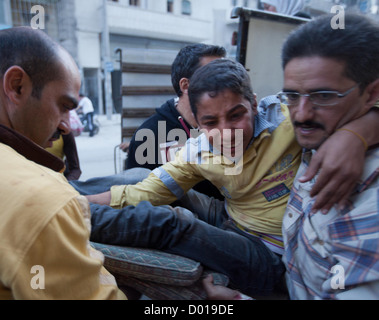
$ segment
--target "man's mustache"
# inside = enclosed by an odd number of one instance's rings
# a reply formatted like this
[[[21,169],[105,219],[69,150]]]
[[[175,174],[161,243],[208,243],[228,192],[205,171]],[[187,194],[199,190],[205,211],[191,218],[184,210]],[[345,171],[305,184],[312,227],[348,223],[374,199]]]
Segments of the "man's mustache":
[[[317,128],[325,130],[324,124],[323,126],[322,124],[315,122],[311,121],[301,122],[295,121],[293,124],[295,128],[301,128],[305,127],[312,128]]]

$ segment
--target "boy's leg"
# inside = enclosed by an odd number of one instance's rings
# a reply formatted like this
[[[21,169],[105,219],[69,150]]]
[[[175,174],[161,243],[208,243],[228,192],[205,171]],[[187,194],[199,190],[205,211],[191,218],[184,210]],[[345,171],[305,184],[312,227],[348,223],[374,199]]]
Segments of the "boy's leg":
[[[133,247],[152,248],[179,255],[198,261],[208,268],[227,275],[234,286],[243,292],[251,296],[271,293],[284,272],[284,267],[279,257],[272,253],[260,240],[253,237],[248,238],[230,229],[228,219],[223,201],[217,200],[191,190],[180,202],[186,209],[179,207],[173,209],[168,206],[153,207],[149,202],[143,202],[135,207],[130,206],[120,210],[113,209],[107,206],[100,206],[91,204],[92,224],[91,240],[96,242]],[[124,175],[118,175],[105,178],[93,179],[86,183],[76,185],[77,190],[83,194],[92,192],[99,193],[107,191],[114,185],[138,183],[145,175],[150,174],[149,169],[143,172],[139,169],[133,172],[127,170]],[[194,215],[199,216],[198,220]]]
[[[236,288],[249,295],[268,295],[272,292],[284,273],[284,266],[280,257],[267,248],[261,240],[253,236],[246,235],[235,226],[230,220],[225,208],[225,202],[207,196],[191,189],[177,204],[188,209],[196,215],[200,221],[192,228],[188,228],[178,244],[164,251],[186,256],[200,262],[209,268],[227,275],[231,280],[231,282]]]
[[[190,258],[201,263],[209,269],[222,273],[228,276],[233,287],[252,297],[270,295],[281,280],[284,273],[285,269],[280,257],[275,254],[269,249],[265,245],[261,240],[253,236],[247,237],[237,232],[230,227],[230,223],[227,219],[222,227],[216,227],[193,217],[192,223],[184,230],[179,233],[180,237],[167,248],[162,249],[166,252],[176,254]]]
[[[133,185],[138,183],[147,178],[151,171],[147,169],[141,168],[135,168],[123,172],[119,174],[111,176],[94,178],[86,181],[70,181],[69,183],[82,195],[91,195],[98,194],[106,192],[110,190],[112,186],[121,185]]]
[[[190,211],[178,207],[174,209],[168,206],[154,207],[149,202],[141,202],[137,207],[132,206],[119,210],[104,206],[91,205],[92,220],[92,227],[91,240],[95,242],[124,246],[157,249],[192,259],[201,263],[208,268],[227,275],[230,279],[233,286],[250,296],[268,294],[272,292],[280,279],[284,271],[284,267],[279,257],[274,254],[258,239],[250,239],[233,231],[213,226],[196,218]]]
[[[225,202],[208,196],[191,189],[184,197],[177,201],[174,205],[185,208],[192,212],[201,220],[213,226],[217,227],[221,227],[228,218],[225,208]]]

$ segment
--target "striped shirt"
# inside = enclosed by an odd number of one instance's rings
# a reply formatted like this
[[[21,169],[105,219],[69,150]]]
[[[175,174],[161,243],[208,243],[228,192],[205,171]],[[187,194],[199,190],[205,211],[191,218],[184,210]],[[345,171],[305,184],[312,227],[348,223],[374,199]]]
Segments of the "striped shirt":
[[[304,300],[319,299],[379,299],[379,176],[379,148],[367,152],[364,173],[355,191],[350,198],[350,205],[342,210],[338,210],[335,206],[326,216],[320,212],[312,213],[312,206],[315,200],[308,196],[316,180],[302,184],[295,180],[293,188],[283,222],[283,232],[285,247],[285,253],[283,260],[287,269],[287,282],[291,298]],[[303,156],[302,164],[298,173],[298,178],[306,171],[312,155],[311,151],[306,151]]]

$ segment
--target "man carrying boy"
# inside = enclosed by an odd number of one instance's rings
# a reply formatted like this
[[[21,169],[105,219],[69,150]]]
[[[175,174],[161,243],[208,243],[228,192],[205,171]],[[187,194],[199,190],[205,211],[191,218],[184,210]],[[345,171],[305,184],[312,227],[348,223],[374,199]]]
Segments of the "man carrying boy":
[[[367,112],[379,97],[379,52],[378,25],[364,17],[357,15],[346,15],[346,27],[343,31],[331,29],[332,16],[328,15],[306,24],[293,33],[286,42],[283,51],[283,63],[285,74],[284,90],[278,96],[284,105],[288,106],[298,142],[304,149],[301,165],[297,175],[283,222],[283,231],[285,247],[284,261],[287,269],[287,283],[291,299],[378,299],[379,285],[378,263],[379,233],[379,192],[379,146],[368,148],[369,144],[364,137],[371,139],[378,134],[372,128],[372,119],[366,117],[367,128],[359,133],[352,128],[346,127],[346,123],[351,122]],[[364,150],[364,171],[354,191],[348,195],[348,206],[334,206],[328,214],[314,209],[314,199],[310,193],[319,176],[309,181],[300,179],[308,167],[311,160],[319,156],[319,152],[325,144],[328,137],[336,132],[351,135],[351,143],[358,143],[356,148]],[[233,299],[238,293],[227,288],[213,285],[211,279],[205,279],[204,284],[209,296],[214,299]],[[363,60],[360,52],[366,52]],[[355,157],[363,156],[360,151]],[[341,155],[345,154],[342,148]]]
[[[287,269],[287,281],[291,299],[379,299],[379,150],[378,146],[367,149],[369,145],[362,136],[353,130],[346,130],[345,124],[354,120],[366,113],[379,97],[379,25],[360,15],[345,15],[346,28],[341,30],[336,30],[331,27],[332,16],[325,16],[302,27],[287,40],[283,50],[283,65],[285,73],[284,91],[279,96],[284,104],[288,105],[298,143],[304,148],[301,165],[298,174],[299,178],[307,168],[309,163],[331,134],[339,131],[351,136],[352,141],[360,141],[364,156],[364,169],[354,191],[349,196],[347,206],[334,207],[326,216],[319,211],[312,210],[313,199],[309,192],[315,181],[303,182],[296,178],[283,223],[283,231],[285,243],[284,261]],[[365,136],[378,134],[368,126]],[[356,157],[362,157],[361,151]]]
[[[249,295],[270,294],[280,280],[284,272],[281,260],[283,245],[281,235],[282,219],[290,192],[301,158],[301,149],[294,139],[294,134],[287,107],[279,104],[262,105],[264,112],[257,114],[257,105],[248,74],[242,65],[228,60],[216,60],[198,70],[190,80],[189,95],[193,112],[198,124],[206,133],[196,139],[190,139],[173,161],[155,170],[146,180],[135,186],[121,186],[112,188],[112,192],[88,197],[91,202],[108,205],[118,208],[143,203],[147,200],[154,205],[169,204],[178,199],[182,199],[182,205],[198,215],[199,219],[189,216],[178,217],[177,225],[173,223],[169,242],[160,249],[202,262],[210,268],[228,275],[234,285]],[[225,203],[197,194],[182,198],[193,185],[204,179],[211,181],[226,197]],[[113,225],[113,232],[108,230],[107,235],[99,235],[101,242],[130,246],[130,241],[123,236],[130,226],[119,223]],[[149,234],[150,226],[144,225],[145,234]],[[183,229],[183,220],[188,224]]]

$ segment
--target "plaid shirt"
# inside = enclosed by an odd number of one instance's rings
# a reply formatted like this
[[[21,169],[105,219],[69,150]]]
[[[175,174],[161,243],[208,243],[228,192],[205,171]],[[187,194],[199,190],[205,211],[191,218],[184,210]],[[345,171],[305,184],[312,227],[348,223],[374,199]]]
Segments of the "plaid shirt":
[[[320,211],[312,215],[311,211],[314,200],[309,195],[315,181],[301,184],[296,179],[283,222],[283,231],[285,247],[285,253],[283,260],[287,269],[287,282],[291,298],[304,300],[317,299],[379,299],[379,166],[379,148],[367,153],[364,173],[355,193],[350,198],[350,206],[341,211],[335,207],[325,216]],[[309,150],[303,154],[302,164],[299,170],[298,177],[302,176],[306,171],[312,155]]]

